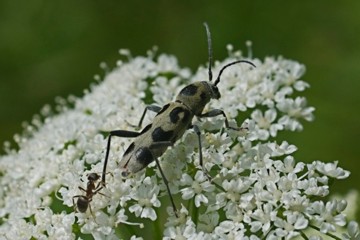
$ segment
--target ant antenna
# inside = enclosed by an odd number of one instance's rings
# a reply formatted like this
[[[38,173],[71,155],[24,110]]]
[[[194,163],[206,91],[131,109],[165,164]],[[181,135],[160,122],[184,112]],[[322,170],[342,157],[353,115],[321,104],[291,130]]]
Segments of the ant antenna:
[[[212,71],[211,69],[213,56],[212,49],[212,45],[211,36],[208,24],[206,22],[202,23],[204,24],[206,31],[207,35],[208,47],[209,63],[208,69],[209,81],[212,81]]]
[[[244,60],[237,60],[239,61],[235,61],[228,64],[223,67],[220,71],[218,77],[217,76],[215,83],[214,82],[215,87],[220,81],[220,78],[224,70],[228,67],[235,64],[240,63],[245,63],[249,64],[254,67],[256,67],[252,62]]]

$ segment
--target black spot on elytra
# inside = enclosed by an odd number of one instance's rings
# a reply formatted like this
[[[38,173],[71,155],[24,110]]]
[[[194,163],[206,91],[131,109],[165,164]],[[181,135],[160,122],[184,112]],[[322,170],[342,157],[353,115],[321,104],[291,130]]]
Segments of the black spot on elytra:
[[[135,147],[135,143],[133,142],[132,142],[125,152],[124,155],[125,156],[131,152],[134,148]]]
[[[142,134],[146,132],[151,128],[152,124],[148,124],[141,132],[140,134]]]
[[[180,107],[177,107],[175,108],[171,111],[169,115],[170,119],[171,122],[175,124],[176,123],[178,122],[179,118],[179,113],[184,112],[184,109]]]
[[[197,91],[198,87],[193,84],[191,84],[185,87],[181,90],[180,95],[191,96],[195,95]]]
[[[174,133],[174,131],[165,131],[160,127],[159,127],[155,129],[152,134],[152,138],[154,142],[166,141],[170,141],[173,137]]]
[[[184,115],[182,121],[184,123],[188,122],[190,115],[190,111],[189,110],[185,110],[184,108]]]
[[[136,154],[136,158],[139,163],[144,166],[146,166],[154,160],[153,156],[151,152],[148,148],[144,147],[138,149],[135,154]]]
[[[182,120],[184,123],[188,121],[190,114],[189,110],[185,109],[181,107],[176,107],[171,111],[169,115],[170,119],[171,122],[175,124],[178,122],[180,117],[179,116],[180,113],[183,113]]]
[[[164,105],[161,110],[156,114],[159,115],[165,111],[167,109],[169,109],[167,108],[171,105],[170,104],[169,102],[168,104]]]

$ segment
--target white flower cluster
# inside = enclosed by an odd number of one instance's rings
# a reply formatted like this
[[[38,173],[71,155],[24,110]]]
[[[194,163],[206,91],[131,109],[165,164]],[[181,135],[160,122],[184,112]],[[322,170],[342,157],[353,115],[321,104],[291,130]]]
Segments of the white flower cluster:
[[[120,51],[130,58],[125,63],[119,62],[117,67],[106,75],[104,81],[92,86],[81,98],[71,97],[67,100],[59,99],[55,111],[46,106],[40,115],[35,117],[32,123],[27,125],[25,133],[15,137],[19,150],[7,148],[7,155],[0,157],[0,239],[63,239],[86,238],[88,234],[97,239],[137,239],[141,237],[145,239],[289,239],[299,236],[310,239],[321,239],[319,233],[335,237],[338,226],[348,226],[348,232],[341,235],[343,239],[359,238],[358,225],[354,222],[347,223],[343,213],[347,201],[326,201],[324,197],[330,195],[329,180],[348,178],[349,172],[337,166],[337,162],[327,163],[316,161],[307,164],[295,160],[292,155],[298,148],[286,142],[275,142],[279,131],[302,131],[302,120],[313,120],[314,107],[307,107],[306,99],[299,94],[309,86],[301,78],[306,68],[299,63],[281,58],[247,59],[257,65],[255,69],[246,64],[234,65],[225,71],[218,86],[222,97],[209,103],[205,111],[216,108],[223,109],[228,117],[232,126],[242,126],[244,130],[236,131],[224,128],[224,118],[218,117],[194,121],[202,130],[202,151],[206,174],[199,165],[199,152],[197,135],[191,129],[160,158],[161,165],[168,179],[178,210],[179,218],[174,215],[164,183],[154,162],[146,170],[124,179],[117,166],[125,149],[132,139],[115,138],[112,143],[109,160],[106,187],[93,196],[88,210],[84,213],[73,210],[79,195],[87,195],[79,187],[86,189],[88,173],[101,173],[106,145],[106,132],[115,129],[133,130],[130,123],[137,123],[146,104],[155,103],[161,106],[173,100],[178,92],[190,82],[207,80],[206,67],[201,67],[193,76],[188,69],[179,68],[175,57],[162,54],[155,59],[152,51],[145,57],[131,57],[127,51]],[[218,73],[221,67],[235,59],[243,58],[240,52],[233,52],[229,46],[229,58],[214,64],[213,73]],[[306,229],[318,229],[317,233],[313,236],[307,234]],[[145,123],[149,123],[154,115],[149,114],[145,119]]]

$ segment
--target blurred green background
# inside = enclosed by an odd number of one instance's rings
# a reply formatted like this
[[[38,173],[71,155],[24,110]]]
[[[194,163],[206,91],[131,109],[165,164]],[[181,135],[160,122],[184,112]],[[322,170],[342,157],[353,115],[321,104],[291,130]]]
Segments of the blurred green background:
[[[303,63],[308,67],[304,79],[312,85],[305,93],[308,99],[309,104],[316,107],[315,122],[305,124],[305,130],[301,133],[292,133],[282,137],[299,146],[296,158],[303,161],[321,160],[326,161],[339,160],[342,167],[353,171],[350,179],[334,183],[335,190],[343,193],[352,188],[359,188],[360,176],[357,172],[359,165],[360,148],[357,144],[359,139],[360,73],[358,65],[360,61],[360,1],[238,1],[189,1],[88,1],[0,0],[0,142],[11,140],[13,135],[22,131],[21,122],[30,120],[44,104],[53,103],[56,96],[81,95],[93,80],[94,74],[104,74],[99,65],[103,60],[113,67],[119,58],[118,49],[127,47],[134,55],[143,54],[154,45],[159,46],[160,51],[177,55],[181,66],[187,66],[193,69],[207,61],[207,46],[203,22],[208,21],[212,32],[215,59],[222,59],[227,55],[226,44],[231,43],[237,48],[245,50],[245,40],[252,40],[254,56],[261,58],[270,55],[281,55]]]

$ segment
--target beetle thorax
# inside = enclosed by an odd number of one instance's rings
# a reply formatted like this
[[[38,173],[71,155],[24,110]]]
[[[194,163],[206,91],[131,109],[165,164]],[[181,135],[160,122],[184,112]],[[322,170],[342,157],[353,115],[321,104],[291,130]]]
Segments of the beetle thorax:
[[[220,98],[220,94],[217,87],[213,84],[210,82],[206,81],[202,81],[200,82],[196,82],[189,85],[188,85],[181,90],[176,99],[176,101],[183,103],[185,105],[190,108],[192,112],[196,115],[200,115],[206,105],[212,98],[216,99]]]

